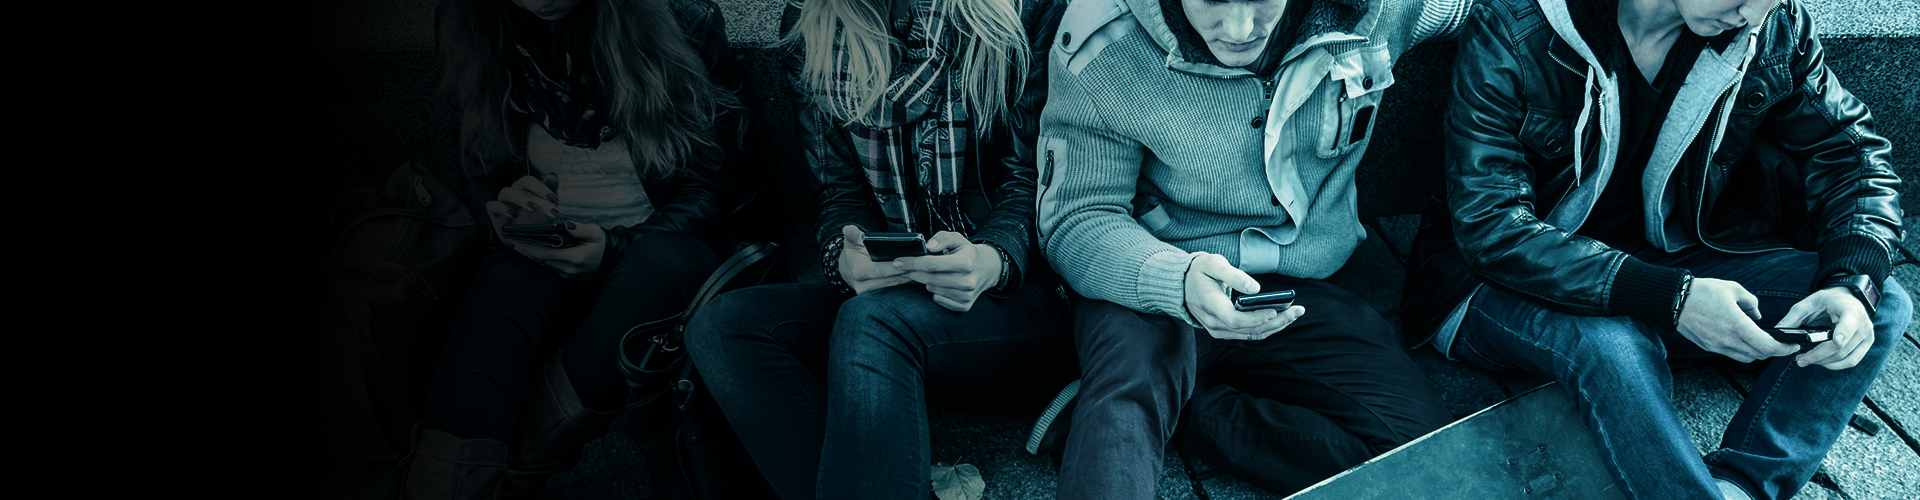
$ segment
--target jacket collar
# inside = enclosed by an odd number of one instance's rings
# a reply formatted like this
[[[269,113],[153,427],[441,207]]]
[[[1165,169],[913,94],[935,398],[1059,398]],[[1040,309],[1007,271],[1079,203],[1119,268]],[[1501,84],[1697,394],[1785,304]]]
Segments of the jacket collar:
[[[1663,123],[1641,182],[1648,225],[1648,242],[1667,251],[1676,251],[1692,244],[1667,217],[1672,213],[1675,194],[1669,181],[1676,166],[1717,107],[1721,114],[1718,125],[1724,129],[1727,107],[1714,104],[1736,90],[1753,55],[1754,39],[1771,16],[1751,24],[1730,38],[1710,42],[1684,80]],[[1565,0],[1538,0],[1539,8],[1559,39],[1549,44],[1549,56],[1560,65],[1585,77],[1586,84],[1581,92],[1582,110],[1576,121],[1575,179],[1571,194],[1546,217],[1551,224],[1571,232],[1582,226],[1602,188],[1607,186],[1615,162],[1622,120],[1618,91],[1618,74],[1608,75],[1586,40],[1579,35]],[[1598,161],[1587,169],[1581,167],[1583,129],[1590,123],[1600,127]],[[1721,130],[1708,131],[1714,139],[1707,152],[1716,147]],[[1571,52],[1584,67],[1575,64]],[[1598,119],[1589,121],[1589,112]]]
[[[1279,63],[1283,65],[1316,46],[1331,43],[1359,40],[1363,41],[1377,22],[1379,9],[1371,8],[1368,0],[1289,0],[1312,2],[1295,33],[1295,42]],[[1253,72],[1244,68],[1230,68],[1208,63],[1187,60],[1176,36],[1169,27],[1160,0],[1124,0],[1143,30],[1167,55],[1166,67],[1171,70],[1201,76],[1217,78],[1240,78],[1256,76]]]

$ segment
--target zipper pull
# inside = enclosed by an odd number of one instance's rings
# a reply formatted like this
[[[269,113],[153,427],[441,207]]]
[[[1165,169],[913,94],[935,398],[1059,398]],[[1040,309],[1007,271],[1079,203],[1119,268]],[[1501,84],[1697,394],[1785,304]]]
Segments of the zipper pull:
[[[417,199],[422,207],[429,206],[432,202],[432,196],[424,184],[424,177],[416,174],[413,184],[413,189]]]

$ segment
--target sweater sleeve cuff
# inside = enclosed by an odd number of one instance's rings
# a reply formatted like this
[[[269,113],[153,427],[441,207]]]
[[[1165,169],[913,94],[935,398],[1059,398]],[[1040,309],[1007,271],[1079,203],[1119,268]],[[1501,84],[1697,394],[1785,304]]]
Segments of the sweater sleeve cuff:
[[[1848,235],[1828,241],[1817,249],[1820,263],[1818,270],[1809,286],[1811,291],[1815,291],[1826,278],[1836,275],[1850,275],[1863,274],[1869,276],[1873,283],[1883,283],[1891,271],[1891,255],[1886,247],[1870,237],[1862,235]]]
[[[1629,255],[1623,260],[1611,286],[1610,299],[1611,311],[1662,325],[1674,324],[1677,302],[1690,273],[1683,269],[1650,265]]]
[[[1186,274],[1193,260],[1204,253],[1192,252],[1163,251],[1151,255],[1142,266],[1139,278],[1136,282],[1136,294],[1147,311],[1179,319],[1196,328],[1203,328],[1185,307],[1184,284]]]

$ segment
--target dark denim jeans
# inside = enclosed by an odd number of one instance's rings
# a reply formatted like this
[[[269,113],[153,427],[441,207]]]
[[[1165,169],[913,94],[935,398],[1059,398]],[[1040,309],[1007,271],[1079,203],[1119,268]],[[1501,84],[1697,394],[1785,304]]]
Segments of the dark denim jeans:
[[[559,343],[564,368],[577,394],[588,407],[603,411],[619,408],[628,394],[625,380],[615,367],[619,339],[630,327],[681,313],[718,262],[710,249],[698,240],[682,233],[654,232],[634,242],[620,263],[601,280],[569,281],[511,249],[499,250],[485,260],[476,274],[470,297],[458,318],[438,366],[424,416],[426,426],[467,439],[508,440],[512,435],[530,369],[544,364],[546,359],[533,359]]]
[[[1451,420],[1419,369],[1413,364],[1388,323],[1354,294],[1327,282],[1259,274],[1262,290],[1294,289],[1307,313],[1289,327],[1261,341],[1220,340],[1171,317],[1142,313],[1108,302],[1082,298],[1075,301],[1075,331],[1083,377],[1059,474],[1059,499],[1154,499],[1167,444],[1179,428],[1181,452],[1219,466],[1251,482],[1283,494],[1297,491],[1446,424]]]
[[[929,498],[931,461],[927,407],[972,414],[1032,416],[1076,374],[1066,306],[1050,273],[1030,273],[1023,288],[1005,300],[982,296],[969,312],[957,313],[936,305],[922,285],[901,285],[846,299],[829,285],[818,283],[778,284],[738,290],[714,299],[692,322],[686,335],[691,355],[707,385],[762,473],[783,499]]]
[[[1902,287],[1889,277],[1874,321],[1875,341],[1867,356],[1854,368],[1836,371],[1817,366],[1797,367],[1791,356],[1755,361],[1766,365],[1725,431],[1718,449],[1700,458],[1671,402],[1672,376],[1667,359],[1716,357],[1680,335],[1673,327],[1624,317],[1579,316],[1551,311],[1513,293],[1485,286],[1472,300],[1451,350],[1455,358],[1496,372],[1517,368],[1555,377],[1578,402],[1587,422],[1597,433],[1611,465],[1634,499],[1713,499],[1721,496],[1713,478],[1728,480],[1756,499],[1789,498],[1808,481],[1848,422],[1911,318],[1911,300]],[[1696,248],[1670,254],[1649,249],[1634,254],[1652,264],[1689,269],[1694,276],[1735,281],[1759,298],[1763,326],[1771,326],[1808,293],[1818,261],[1816,253],[1789,251],[1737,255]]]

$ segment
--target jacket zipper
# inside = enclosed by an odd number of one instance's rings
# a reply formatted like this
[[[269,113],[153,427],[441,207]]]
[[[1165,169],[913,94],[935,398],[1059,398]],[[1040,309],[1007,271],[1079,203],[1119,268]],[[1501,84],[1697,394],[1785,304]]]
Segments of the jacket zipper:
[[[1791,248],[1791,246],[1775,246],[1749,250],[1733,250],[1715,244],[1704,237],[1704,195],[1708,176],[1714,165],[1714,159],[1725,132],[1721,127],[1724,123],[1725,115],[1722,111],[1731,97],[1734,86],[1730,86],[1721,93],[1709,115],[1709,120],[1703,126],[1701,131],[1718,130],[1710,139],[1696,184],[1694,234],[1697,241],[1711,249],[1722,252],[1740,254],[1750,254]],[[1743,68],[1739,78],[1744,79],[1746,73],[1745,69],[1759,48],[1757,41],[1749,49],[1748,57],[1749,61]],[[1769,22],[1778,6],[1763,17],[1762,24]]]
[[[1264,127],[1271,107],[1271,102],[1274,90],[1275,83],[1271,80],[1260,78],[1256,76],[1254,79],[1259,82],[1261,89],[1262,99],[1257,107],[1255,116],[1251,124],[1254,129],[1260,133],[1264,133]],[[1276,73],[1275,78],[1279,75]]]
[[[1337,152],[1341,146],[1343,141],[1348,135],[1345,128],[1344,104],[1347,99],[1344,90],[1344,82],[1342,83],[1333,85],[1333,91],[1337,94],[1335,114],[1336,122],[1334,132],[1334,139],[1329,153]]]

